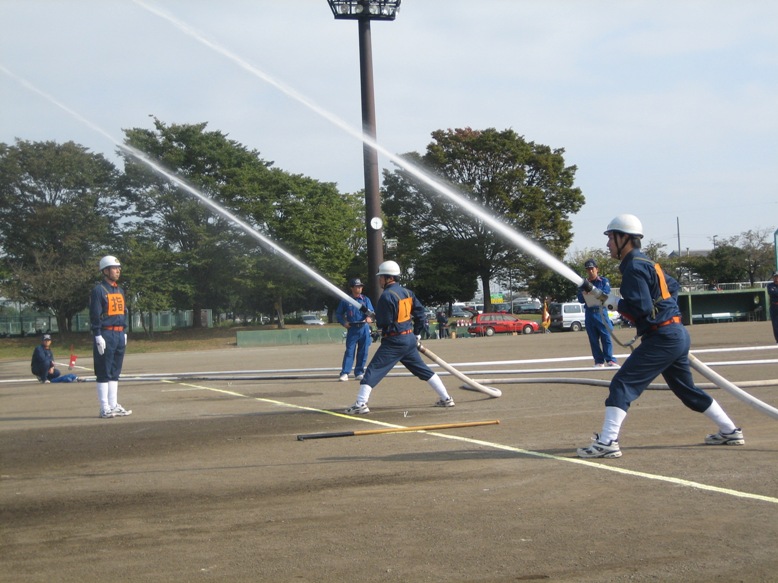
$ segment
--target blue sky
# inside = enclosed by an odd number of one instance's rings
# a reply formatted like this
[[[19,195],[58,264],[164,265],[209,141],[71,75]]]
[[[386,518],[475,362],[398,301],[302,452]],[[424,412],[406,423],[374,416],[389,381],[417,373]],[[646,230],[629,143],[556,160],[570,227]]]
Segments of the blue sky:
[[[575,238],[571,251],[604,247],[603,228],[614,215],[629,211],[642,219],[647,239],[678,249],[679,223],[681,249],[711,249],[713,237],[728,238],[750,229],[776,230],[778,218],[778,4],[754,0],[728,1],[530,0],[404,0],[396,21],[372,23],[378,142],[391,153],[422,152],[436,129],[463,127],[513,129],[529,140],[565,150],[566,163],[578,166],[577,182],[588,202],[573,219]],[[360,125],[357,23],[334,20],[325,0],[0,0],[0,64],[121,141],[124,127],[152,127],[151,114],[168,123],[208,123],[286,170],[337,183],[343,192],[363,188],[362,147],[357,139],[148,9],[164,11],[251,66],[290,87],[357,129]],[[21,85],[14,77],[0,73],[0,140],[72,140],[113,158],[114,142]]]

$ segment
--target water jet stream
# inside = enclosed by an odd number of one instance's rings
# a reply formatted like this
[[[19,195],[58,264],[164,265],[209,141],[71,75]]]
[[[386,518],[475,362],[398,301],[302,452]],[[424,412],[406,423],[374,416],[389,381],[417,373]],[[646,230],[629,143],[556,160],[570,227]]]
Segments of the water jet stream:
[[[274,79],[225,48],[196,32],[189,26],[140,0],[132,0],[140,7],[155,15],[168,21],[188,35],[231,60],[241,67],[312,110],[387,158],[484,223],[521,249],[566,279],[579,286],[588,281],[538,244],[491,215],[483,209],[417,166],[388,151],[369,136],[353,128],[344,121],[320,107],[291,88]],[[103,130],[0,65],[1,70],[35,92],[44,97],[74,117],[109,139],[115,144],[192,194],[223,216],[234,222],[255,238],[276,250],[292,264],[339,297],[358,307],[356,301],[303,263],[210,199],[148,158],[141,152],[119,142]],[[741,398],[749,394],[741,395],[736,391],[737,387],[722,377],[717,376],[698,359],[693,359],[693,366],[700,372],[705,374],[721,388]],[[761,408],[762,412],[773,416],[773,411]]]
[[[491,215],[483,209],[417,166],[388,151],[365,133],[357,130],[333,114],[325,110],[289,87],[273,78],[222,46],[210,40],[184,23],[140,0],[132,0],[139,6],[153,14],[168,21],[189,36],[226,57],[244,69],[270,84],[305,106],[392,161],[476,218],[480,220],[506,239],[560,275],[578,286],[587,285],[587,280],[581,276],[538,244]],[[715,374],[700,361],[692,358],[692,364],[699,372],[703,372],[721,388],[743,398],[733,390],[734,385],[722,377],[712,378]]]
[[[167,21],[187,35],[227,58],[242,68],[313,111],[339,128],[386,157],[421,181],[431,187],[470,214],[491,227],[493,231],[501,235],[560,275],[577,285],[584,283],[584,278],[535,242],[489,214],[485,210],[417,166],[390,152],[365,133],[354,128],[342,119],[319,106],[295,90],[252,65],[228,49],[209,39],[185,23],[141,0],[133,0],[134,3],[151,13]]]
[[[144,153],[128,145],[122,143],[101,128],[54,98],[0,65],[0,70],[18,81],[24,86],[45,98],[72,116],[111,141],[118,147],[172,182],[193,195],[216,212],[239,226],[250,235],[282,255],[288,262],[319,283],[326,289],[333,292],[337,296],[347,301],[360,310],[364,310],[365,306],[332,284],[322,276],[268,238],[263,235],[232,213],[150,158]],[[475,389],[486,393],[494,397],[500,396],[501,392],[497,389],[486,387],[470,379],[419,345],[420,350],[423,354],[427,354],[439,364]]]
[[[346,293],[270,239],[262,234],[245,222],[189,184],[184,180],[166,169],[139,150],[121,142],[100,127],[46,93],[0,64],[0,71],[13,78],[22,85],[41,96],[93,130],[111,141],[119,148],[191,194],[213,210],[238,226],[261,243],[272,249],[305,274],[316,281],[326,289],[342,299],[346,300],[357,308],[362,308],[361,304],[355,299]]]

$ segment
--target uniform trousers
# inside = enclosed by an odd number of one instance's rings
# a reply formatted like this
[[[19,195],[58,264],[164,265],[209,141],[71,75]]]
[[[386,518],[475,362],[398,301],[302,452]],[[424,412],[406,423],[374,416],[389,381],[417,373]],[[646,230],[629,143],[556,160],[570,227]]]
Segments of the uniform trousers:
[[[342,363],[341,375],[350,373],[353,365],[354,367],[354,375],[358,376],[364,373],[368,357],[368,350],[371,343],[371,335],[370,326],[366,324],[353,324],[347,329],[345,345],[346,343],[345,351]],[[356,353],[356,363],[355,360],[355,351]]]
[[[709,408],[713,400],[706,392],[694,385],[688,357],[690,338],[687,330],[680,324],[670,324],[649,332],[642,337],[640,344],[626,360],[610,382],[609,395],[605,402],[607,407],[617,407],[625,411],[629,409],[630,404],[635,401],[656,377],[661,374],[674,394],[689,408],[697,412],[704,412]]]
[[[604,323],[602,308],[590,308],[586,307],[585,318],[586,331],[588,336],[593,357],[596,364],[602,364],[614,361],[611,333],[612,324],[608,318]]]
[[[93,357],[96,380],[99,383],[111,381],[118,381],[122,370],[126,346],[124,331],[102,330],[101,334],[106,343],[105,349],[102,356],[97,351],[96,343],[93,347]]]
[[[411,334],[383,337],[380,345],[367,368],[362,384],[374,387],[385,377],[398,362],[402,364],[413,374],[420,379],[426,381],[433,377],[435,373],[430,369],[422,359],[417,347],[417,340],[415,335]]]

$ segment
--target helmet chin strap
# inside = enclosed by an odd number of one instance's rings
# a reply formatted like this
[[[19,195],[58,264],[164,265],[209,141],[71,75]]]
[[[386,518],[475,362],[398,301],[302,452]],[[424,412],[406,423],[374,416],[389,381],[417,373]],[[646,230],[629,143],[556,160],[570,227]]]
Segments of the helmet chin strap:
[[[618,232],[614,232],[614,237],[617,236],[624,237],[623,243],[619,244],[619,239],[615,239],[617,255],[617,259],[621,260],[623,251],[625,246],[626,246],[630,239],[630,235],[624,233]]]

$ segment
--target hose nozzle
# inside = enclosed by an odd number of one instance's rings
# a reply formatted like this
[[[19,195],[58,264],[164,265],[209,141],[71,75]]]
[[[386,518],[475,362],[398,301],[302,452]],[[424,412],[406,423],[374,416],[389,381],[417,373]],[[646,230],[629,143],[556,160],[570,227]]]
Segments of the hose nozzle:
[[[588,293],[592,294],[596,299],[604,303],[607,299],[608,295],[599,288],[595,287],[589,280],[584,280],[581,288]]]

